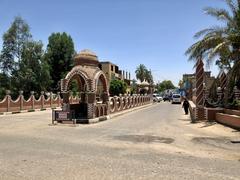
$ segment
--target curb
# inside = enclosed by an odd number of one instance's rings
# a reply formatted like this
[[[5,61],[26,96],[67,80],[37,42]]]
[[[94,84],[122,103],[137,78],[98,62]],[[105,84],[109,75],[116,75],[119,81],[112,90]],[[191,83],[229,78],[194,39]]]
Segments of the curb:
[[[42,111],[51,110],[61,108],[59,107],[55,107],[53,108],[49,108],[35,109],[23,110],[19,111],[7,112],[0,112],[0,116],[9,115],[11,115],[23,113],[35,112]]]
[[[156,104],[151,103],[146,105],[138,107],[137,107],[130,109],[125,110],[118,112],[114,113],[111,115],[110,113],[109,117],[110,115],[110,119],[120,116],[124,115],[124,114],[128,113],[142,109],[147,108],[154,105],[158,105]]]
[[[116,117],[122,116],[123,115],[127,113],[128,113],[142,109],[150,107],[156,105],[154,106],[158,105],[154,103],[151,103],[147,104],[143,106],[141,106],[130,109],[125,110],[111,114],[107,116],[100,117],[92,119],[85,119],[77,120],[78,123],[76,124],[74,124],[74,121],[69,121],[72,122],[73,127],[79,127],[76,125],[81,124],[92,124],[104,121],[115,118]],[[63,125],[65,124],[58,123],[53,125],[59,125],[59,124]]]

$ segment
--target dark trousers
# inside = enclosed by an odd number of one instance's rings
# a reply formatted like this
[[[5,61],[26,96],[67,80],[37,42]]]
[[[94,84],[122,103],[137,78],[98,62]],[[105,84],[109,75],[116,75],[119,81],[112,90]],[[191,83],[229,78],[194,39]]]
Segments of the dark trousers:
[[[184,107],[185,114],[188,114],[188,107]]]

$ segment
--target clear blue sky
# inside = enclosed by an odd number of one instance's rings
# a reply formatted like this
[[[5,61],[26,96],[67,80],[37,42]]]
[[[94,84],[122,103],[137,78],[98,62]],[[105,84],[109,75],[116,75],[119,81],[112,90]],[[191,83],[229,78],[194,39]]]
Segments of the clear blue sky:
[[[216,20],[204,14],[202,9],[207,6],[220,7],[225,7],[223,0],[40,0],[36,1],[32,0],[0,0],[0,36],[8,29],[15,16],[20,15],[30,25],[34,40],[41,40],[46,47],[49,35],[53,32],[66,32],[72,36],[75,44],[75,49],[77,52],[83,49],[90,49],[96,53],[101,61],[110,61],[118,65],[121,69],[131,71],[132,77],[136,76],[134,72],[136,68],[140,63],[145,64],[147,68],[151,69],[154,77],[154,82],[171,79],[176,86],[184,73],[190,73],[194,72],[193,63],[188,62],[184,52],[195,40],[193,38],[194,33],[206,27],[217,24]],[[217,68],[212,67],[213,75],[217,75]],[[2,38],[0,41],[0,50],[2,45]]]

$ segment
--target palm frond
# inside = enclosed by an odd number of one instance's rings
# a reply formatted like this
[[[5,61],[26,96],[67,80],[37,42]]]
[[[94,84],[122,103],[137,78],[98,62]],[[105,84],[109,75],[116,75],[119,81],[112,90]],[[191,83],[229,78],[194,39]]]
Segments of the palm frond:
[[[206,53],[207,55],[207,51],[212,49],[214,48],[223,41],[221,36],[208,36],[210,37],[205,37],[201,40],[193,44],[193,45],[189,47],[185,53],[187,55],[189,55],[189,60],[196,60],[196,58],[201,56],[205,56]]]
[[[225,41],[224,41],[220,43],[215,47],[210,50],[208,57],[208,59],[212,59],[216,56],[220,54],[223,50],[227,49],[229,44]]]
[[[238,6],[233,0],[225,0],[227,4],[231,10],[234,16],[235,15],[237,14]]]
[[[214,27],[204,29],[198,32],[194,35],[194,38],[200,38],[202,36],[212,36],[216,34],[220,34],[219,35],[227,33],[228,28],[227,27],[213,26]]]
[[[218,19],[216,20],[221,20],[227,23],[233,23],[233,18],[229,13],[227,10],[223,9],[214,8],[210,7],[205,7],[207,8],[204,8],[205,13],[216,18]]]

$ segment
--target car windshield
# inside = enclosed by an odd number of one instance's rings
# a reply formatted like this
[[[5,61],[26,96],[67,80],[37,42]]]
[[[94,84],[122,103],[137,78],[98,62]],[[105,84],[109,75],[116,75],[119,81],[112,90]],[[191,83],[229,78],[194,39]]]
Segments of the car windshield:
[[[180,95],[173,95],[173,98],[180,98]]]

